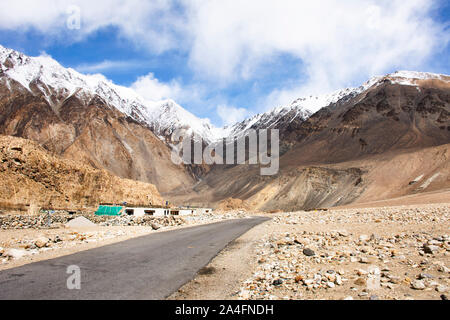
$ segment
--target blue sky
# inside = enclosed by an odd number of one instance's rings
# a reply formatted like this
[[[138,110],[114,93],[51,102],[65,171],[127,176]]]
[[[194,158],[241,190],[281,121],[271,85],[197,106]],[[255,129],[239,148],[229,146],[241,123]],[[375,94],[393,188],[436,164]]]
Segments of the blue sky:
[[[84,73],[101,73],[118,84],[133,87],[146,98],[152,100],[171,98],[199,117],[209,118],[216,125],[228,124],[248,116],[289,102],[302,95],[326,93],[346,86],[356,86],[373,76],[404,69],[450,74],[449,43],[450,4],[446,1],[372,1],[351,1],[345,2],[325,0],[317,5],[300,1],[228,1],[147,1],[131,0],[124,3],[120,1],[60,1],[44,0],[39,2],[23,0],[6,5],[0,14],[0,44],[34,56],[45,52],[65,66],[74,68]],[[67,10],[73,5],[80,9],[80,29],[73,30],[67,29],[67,19],[74,16],[74,11]]]

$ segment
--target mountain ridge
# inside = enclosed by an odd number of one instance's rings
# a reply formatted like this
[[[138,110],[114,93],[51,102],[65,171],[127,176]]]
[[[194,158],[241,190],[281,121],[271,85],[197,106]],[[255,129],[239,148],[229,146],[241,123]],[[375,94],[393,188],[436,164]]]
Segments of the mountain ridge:
[[[155,184],[162,195],[181,204],[193,204],[200,199],[205,205],[217,203],[228,198],[236,198],[247,202],[251,208],[270,210],[275,208],[296,209],[340,205],[356,201],[360,198],[370,201],[378,197],[371,185],[376,165],[374,159],[390,152],[395,159],[401,154],[419,152],[417,163],[423,163],[424,154],[419,151],[425,148],[433,148],[450,143],[450,76],[412,71],[401,71],[372,78],[359,87],[341,89],[326,95],[296,99],[288,106],[280,106],[225,128],[214,127],[208,120],[198,118],[170,99],[157,102],[147,102],[130,88],[118,86],[100,75],[83,75],[70,68],[65,68],[48,56],[33,58],[0,46],[0,134],[16,136],[36,141],[47,150],[65,158],[83,162],[95,168],[105,169],[119,177]],[[198,134],[208,143],[224,137],[246,135],[250,129],[280,129],[280,173],[272,177],[259,177],[259,166],[174,165],[171,161],[171,134],[178,129]],[[421,192],[447,183],[448,175],[430,168],[428,174],[440,174],[439,178]],[[402,184],[391,184],[414,193],[407,184],[418,176],[415,171],[409,171],[402,178]],[[379,175],[388,174],[390,168],[378,171]],[[443,162],[436,162],[436,166],[445,167],[446,155]],[[384,194],[399,196],[392,189]],[[307,111],[312,107],[320,109],[314,113]]]
[[[44,55],[37,57],[30,57],[12,49],[6,48],[0,45],[0,71],[21,84],[26,89],[30,90],[30,85],[33,81],[40,80],[45,86],[51,86],[67,98],[73,95],[98,95],[121,112],[150,127],[161,140],[166,140],[176,129],[187,129],[187,133],[196,133],[209,143],[222,138],[241,135],[251,128],[258,129],[275,127],[277,120],[285,116],[291,116],[290,123],[296,120],[303,121],[313,114],[312,109],[319,110],[341,100],[358,94],[386,80],[400,84],[414,86],[417,80],[429,80],[436,79],[450,82],[450,76],[426,72],[408,71],[399,71],[382,76],[375,76],[360,86],[341,89],[328,94],[298,98],[290,104],[273,108],[266,112],[260,113],[229,126],[220,128],[212,125],[208,119],[201,119],[191,113],[171,99],[156,101],[149,101],[144,99],[131,88],[117,85],[100,74],[87,75],[80,73],[73,69],[64,67],[51,57]],[[54,104],[53,100],[47,97],[50,104]],[[45,93],[45,87],[40,89]]]

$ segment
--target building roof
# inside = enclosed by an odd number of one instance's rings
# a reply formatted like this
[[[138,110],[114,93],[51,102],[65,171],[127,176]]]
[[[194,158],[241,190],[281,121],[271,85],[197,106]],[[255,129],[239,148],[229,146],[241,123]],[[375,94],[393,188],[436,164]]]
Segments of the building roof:
[[[123,208],[122,206],[114,206],[100,205],[98,209],[95,213],[96,215],[101,216],[118,216],[120,215]]]

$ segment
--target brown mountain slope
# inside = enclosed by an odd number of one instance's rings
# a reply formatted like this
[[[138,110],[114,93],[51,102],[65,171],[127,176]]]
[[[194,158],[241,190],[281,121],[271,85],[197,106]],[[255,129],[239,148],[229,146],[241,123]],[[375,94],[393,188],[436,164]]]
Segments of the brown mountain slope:
[[[151,184],[124,179],[115,176],[104,170],[95,169],[90,166],[74,161],[61,158],[50,153],[33,141],[9,136],[0,136],[0,185],[0,202],[3,207],[32,204],[39,206],[48,206],[60,208],[96,207],[100,202],[117,203],[125,201],[132,203],[151,203],[157,205],[162,205],[163,201],[155,186]]]
[[[378,200],[441,189],[450,188],[449,156],[450,127],[450,78],[446,77],[440,80],[415,80],[417,86],[397,84],[386,77],[369,89],[356,96],[344,99],[321,110],[302,123],[287,138],[292,148],[280,157],[280,171],[277,176],[265,177],[259,176],[259,168],[255,166],[216,166],[195,188],[193,194],[172,193],[171,198],[178,202],[189,201],[195,204],[210,201],[217,203],[224,199],[231,198],[241,199],[250,207],[266,210],[284,210],[307,209],[349,204],[355,202]]]
[[[189,193],[175,192],[167,196],[176,203],[188,203],[194,205],[218,204],[224,199],[232,198],[244,200],[244,205],[249,208],[269,211],[274,210],[286,210],[311,209],[382,200],[409,195],[416,195],[450,188],[450,144],[440,146],[407,151],[392,151],[360,159],[339,163],[281,168],[278,175],[265,177],[259,176],[259,168],[255,166],[237,166],[229,168],[217,167]]]
[[[450,82],[437,81],[432,82],[422,81],[419,87],[395,84],[385,81],[380,85],[374,87],[349,101],[322,109],[302,124],[297,133],[297,145],[281,159],[284,165],[293,165],[319,163],[336,163],[395,150],[416,149],[450,143]]]
[[[0,77],[0,133],[30,139],[36,141],[48,150],[66,158],[84,162],[98,168],[106,169],[120,177],[152,183],[156,185],[162,193],[177,187],[182,188],[190,186],[194,180],[184,167],[174,165],[170,160],[170,149],[154,135],[149,128],[125,115],[114,108],[97,96],[84,96],[83,100],[79,95],[62,93],[46,86],[37,80],[30,85],[31,92],[13,80]],[[47,101],[48,95],[52,100],[52,104]]]

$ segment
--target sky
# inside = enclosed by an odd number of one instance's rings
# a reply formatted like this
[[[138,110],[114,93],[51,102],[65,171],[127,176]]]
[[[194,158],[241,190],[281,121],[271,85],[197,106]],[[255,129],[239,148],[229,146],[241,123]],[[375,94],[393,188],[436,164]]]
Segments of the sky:
[[[86,74],[102,74],[117,84],[133,88],[145,98],[153,101],[171,98],[198,117],[210,119],[216,126],[229,125],[257,113],[264,112],[280,105],[286,105],[299,97],[328,93],[341,88],[360,85],[372,77],[400,70],[410,70],[450,74],[450,3],[446,0],[328,0],[312,1],[290,0],[80,0],[16,0],[3,3],[0,13],[0,44],[32,56],[47,54],[65,66]]]

